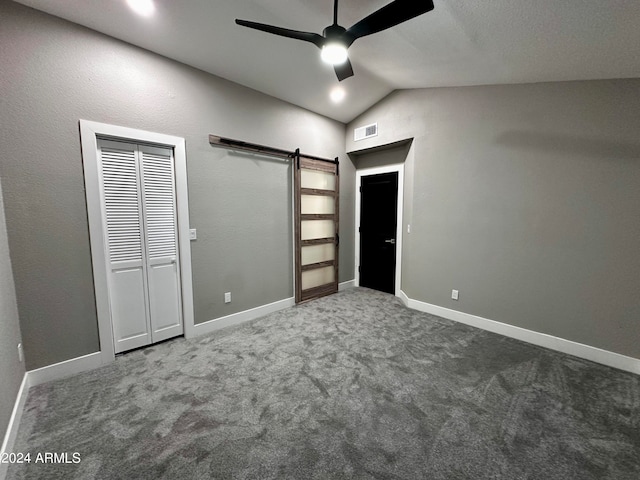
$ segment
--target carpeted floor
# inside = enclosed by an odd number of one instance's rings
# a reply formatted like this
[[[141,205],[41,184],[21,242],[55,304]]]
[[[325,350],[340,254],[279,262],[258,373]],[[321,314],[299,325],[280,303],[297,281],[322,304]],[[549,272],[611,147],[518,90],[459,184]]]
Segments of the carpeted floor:
[[[80,453],[81,463],[11,465],[8,479],[429,479],[640,479],[640,377],[550,351],[405,308],[395,297],[365,289],[354,289],[270,315],[240,327],[190,341],[180,339],[121,356],[112,365],[68,379],[35,387],[30,391],[14,451],[31,452],[33,460],[38,452]]]

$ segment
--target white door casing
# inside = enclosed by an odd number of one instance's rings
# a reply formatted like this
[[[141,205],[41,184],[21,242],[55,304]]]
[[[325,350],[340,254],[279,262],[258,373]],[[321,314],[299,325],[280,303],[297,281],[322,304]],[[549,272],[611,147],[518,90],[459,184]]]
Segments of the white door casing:
[[[402,267],[403,225],[404,181],[404,164],[393,164],[386,166],[361,169],[356,171],[356,192],[359,192],[362,184],[362,177],[386,173],[397,172],[398,178],[397,224],[396,241],[396,261],[395,284],[395,295],[400,296],[401,289]],[[355,264],[354,277],[356,286],[360,286],[360,275],[358,269],[360,262],[360,233],[359,229],[361,209],[361,198],[359,193],[356,194],[355,225]]]
[[[147,335],[155,341],[174,336],[175,328],[176,308],[182,319],[185,336],[190,339],[194,334],[194,324],[190,245],[189,240],[189,220],[185,140],[178,137],[89,121],[80,120],[80,127],[93,269],[102,364],[111,363],[115,358],[114,334],[132,339]],[[131,293],[124,285],[128,282],[132,291],[141,286],[140,280],[136,271],[138,263],[133,259],[131,264],[127,258],[119,258],[116,271],[124,283],[120,283],[122,292],[110,292],[109,283],[110,272],[114,271],[109,259],[107,234],[103,220],[103,204],[100,187],[101,170],[98,155],[98,139],[108,139],[127,143],[152,145],[173,151],[174,172],[173,185],[175,197],[173,231],[177,241],[175,255],[160,249],[149,263],[153,272],[148,278],[150,284],[143,287],[143,294],[157,299],[154,309],[167,314],[156,315],[156,321],[148,333],[144,335],[132,327],[125,331],[114,332],[111,316],[110,295],[120,293],[120,304],[125,314],[136,307],[140,313],[142,307],[134,302],[127,306],[133,297],[140,299],[140,294],[124,296]],[[154,169],[150,158],[147,162],[151,176],[163,176],[162,170]],[[157,247],[166,246],[161,239],[172,234],[160,231],[157,236]],[[177,293],[177,302],[159,292],[171,290]],[[151,304],[148,300],[146,305],[149,325],[151,321]],[[157,183],[158,178],[147,177],[149,185]],[[153,158],[153,147],[144,146],[144,152],[148,148]],[[141,185],[139,192],[141,203],[143,194]],[[141,233],[143,242],[145,232],[143,227]],[[143,257],[147,252],[142,248]]]

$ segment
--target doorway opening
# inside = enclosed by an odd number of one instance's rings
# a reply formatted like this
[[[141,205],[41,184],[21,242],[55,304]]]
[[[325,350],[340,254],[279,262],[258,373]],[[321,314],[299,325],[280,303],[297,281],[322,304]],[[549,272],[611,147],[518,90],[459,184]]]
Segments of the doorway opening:
[[[356,220],[355,271],[356,285],[398,295],[401,287],[401,264],[403,209],[404,164],[397,164],[381,167],[363,169],[356,171]]]

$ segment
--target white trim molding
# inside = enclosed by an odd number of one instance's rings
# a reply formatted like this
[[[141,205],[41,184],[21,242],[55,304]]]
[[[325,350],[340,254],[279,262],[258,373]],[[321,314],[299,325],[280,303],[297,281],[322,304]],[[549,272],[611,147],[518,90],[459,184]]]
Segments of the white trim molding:
[[[355,279],[353,279],[351,280],[339,283],[339,286],[338,291],[342,291],[350,289],[355,288]]]
[[[18,391],[12,412],[3,441],[2,445],[0,449],[0,454],[6,452],[12,452],[20,422],[26,401],[29,388],[29,381],[28,374],[25,373]],[[7,464],[0,463],[0,480],[6,477]]]
[[[31,387],[44,383],[68,377],[76,374],[95,369],[105,364],[104,358],[102,352],[95,352],[90,354],[33,370],[27,371],[24,375],[21,385],[17,394],[12,414],[9,421],[0,452],[10,452],[13,448],[29,391]],[[0,480],[5,478],[7,471],[7,464],[0,464]]]
[[[284,309],[295,306],[295,298],[292,297],[278,301],[222,317],[198,324],[194,326],[194,336],[204,335],[230,326],[235,326]],[[355,280],[351,280],[339,283],[339,291],[347,290],[355,287]]]
[[[83,372],[95,369],[106,363],[101,352],[95,352],[90,354],[33,370],[27,371],[24,376],[17,394],[12,414],[9,421],[0,452],[11,452],[15,443],[20,423],[30,388],[40,384],[68,377]],[[5,478],[7,473],[8,465],[0,463],[0,480]]]
[[[398,176],[397,222],[396,235],[396,261],[395,284],[395,295],[400,296],[401,288],[402,245],[404,218],[403,220],[404,189],[404,163],[399,163],[386,166],[370,168],[360,169],[356,171],[356,195],[355,218],[355,257],[354,286],[360,286],[360,274],[358,270],[360,263],[360,231],[359,231],[361,211],[361,195],[359,194],[362,181],[362,177],[366,176],[397,172]]]
[[[26,372],[27,387],[35,386],[44,383],[61,379],[80,373],[98,368],[111,362],[104,358],[103,352],[95,352],[90,354],[68,360],[33,370]],[[194,325],[190,333],[190,338],[209,333],[220,329],[250,321],[280,310],[294,306],[295,302],[293,297],[278,301]],[[339,284],[340,292],[354,287],[354,279]],[[24,383],[21,388],[26,388]]]
[[[192,338],[194,329],[193,297],[189,224],[188,195],[185,140],[179,137],[84,120],[80,120],[80,130],[91,247],[101,354],[103,358],[103,364],[115,361],[115,351],[110,310],[108,279],[105,252],[105,235],[103,229],[98,160],[98,139],[101,138],[166,146],[173,149],[175,162],[176,197],[178,239],[180,262],[184,332],[186,338]]]
[[[96,352],[90,354],[68,360],[40,368],[33,370],[27,372],[30,387],[51,381],[62,379],[76,374],[95,369],[110,362],[105,362],[101,352]]]
[[[295,298],[293,297],[232,314],[195,325],[193,331],[193,336],[197,336],[207,334],[227,327],[241,324],[261,317],[280,310],[291,307],[295,305]]]
[[[409,306],[409,302],[410,300],[408,296],[403,292],[405,291],[400,290],[399,295],[397,295],[406,307],[410,308]]]
[[[640,359],[638,359],[569,340],[515,326],[458,311],[409,298],[402,290],[399,296],[402,302],[409,308],[434,315],[529,343],[563,353],[640,375]]]
[[[20,388],[26,388],[44,383],[61,379],[98,368],[112,362],[105,358],[102,351],[89,354],[50,365],[26,372],[25,377],[27,383]],[[226,327],[240,324],[295,305],[294,297],[278,301],[202,323],[194,325],[190,332],[190,338],[212,332]],[[340,290],[352,288],[353,280],[340,284]]]

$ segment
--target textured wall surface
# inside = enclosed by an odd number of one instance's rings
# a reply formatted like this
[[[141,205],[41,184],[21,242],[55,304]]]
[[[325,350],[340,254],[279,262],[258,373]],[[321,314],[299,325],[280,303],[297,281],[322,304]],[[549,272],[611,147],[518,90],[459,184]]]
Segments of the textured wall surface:
[[[405,227],[402,289],[411,298],[631,356],[640,359],[640,254],[638,248],[640,235],[640,79],[432,89],[394,92],[347,127],[347,152],[360,150],[414,137],[407,161],[407,183],[414,191],[408,199],[405,194]],[[351,129],[374,122],[379,123],[379,136],[354,144]],[[460,291],[459,302],[450,299],[452,288]],[[411,234],[406,234],[406,222],[411,224]]]
[[[19,362],[17,346],[21,341],[15,292],[5,223],[4,204],[0,194],[0,444],[4,437],[25,371],[24,364]]]
[[[89,30],[10,2],[2,2],[0,9],[0,91],[2,119],[0,146],[3,155],[0,172],[6,178],[4,196],[15,283],[29,370],[98,351],[99,343],[93,286],[78,121],[84,119],[184,137],[186,141],[191,226],[198,229],[198,240],[192,243],[192,254],[196,324],[293,296],[291,205],[291,171],[287,165],[234,154],[209,146],[209,133],[292,150],[298,147],[307,154],[342,159],[342,221],[345,231],[353,231],[353,166],[344,154],[344,125]],[[341,250],[341,281],[353,279],[353,240],[345,237]],[[231,290],[233,302],[225,306],[222,294]]]

